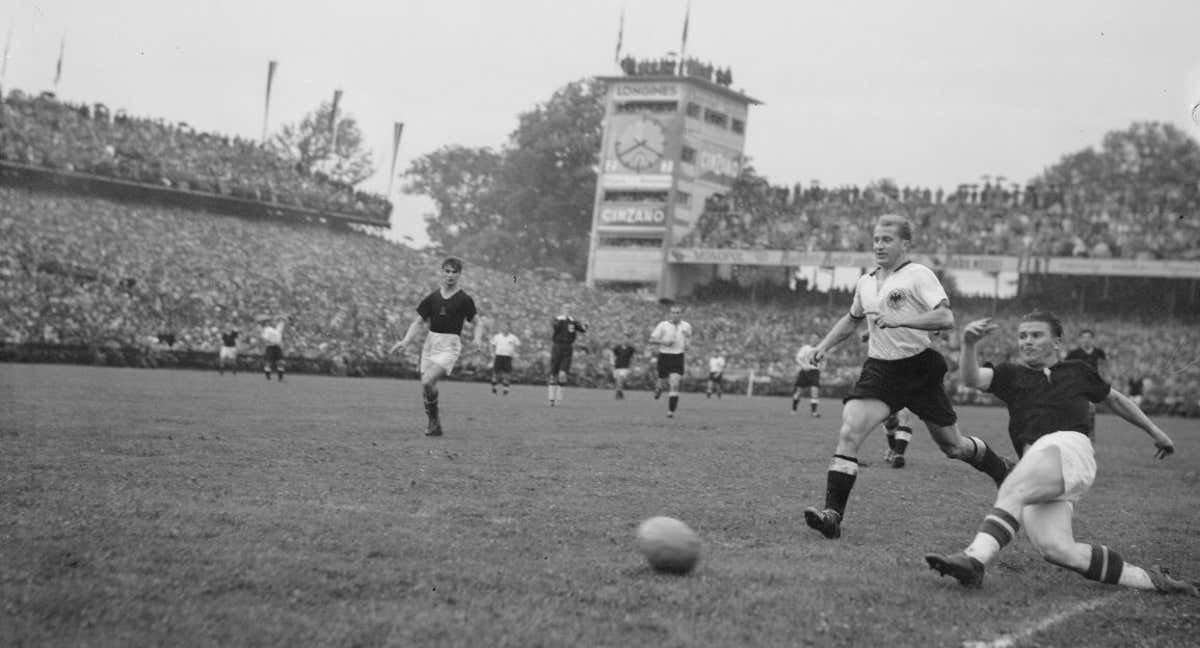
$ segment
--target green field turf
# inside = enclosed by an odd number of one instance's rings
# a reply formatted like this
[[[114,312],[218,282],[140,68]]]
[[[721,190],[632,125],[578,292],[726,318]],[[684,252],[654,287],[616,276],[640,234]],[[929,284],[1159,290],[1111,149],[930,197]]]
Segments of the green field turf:
[[[979,591],[968,591],[926,569],[923,553],[959,549],[970,540],[995,491],[988,478],[941,456],[923,430],[915,435],[908,467],[899,471],[882,464],[883,434],[871,436],[840,541],[827,540],[805,527],[800,510],[821,502],[840,409],[835,401],[822,402],[823,419],[789,416],[787,399],[683,395],[678,419],[665,419],[665,403],[641,391],[618,403],[607,390],[571,390],[563,406],[547,408],[544,387],[518,386],[509,398],[493,396],[486,385],[450,382],[441,388],[446,438],[427,439],[416,382],[295,376],[281,384],[255,375],[9,364],[0,369],[0,645],[557,646],[959,646],[1014,634],[1060,611],[1072,615],[1020,641],[1020,646],[1196,646],[1200,640],[1200,602],[1102,586],[1042,562],[1023,537],[1008,549]],[[1109,415],[1098,421],[1099,481],[1077,510],[1077,537],[1107,544],[1136,564],[1166,563],[1177,574],[1200,579],[1200,432],[1196,421],[1160,419],[1179,447],[1177,456],[1157,463],[1149,437]],[[702,563],[690,577],[652,573],[634,549],[633,534],[638,522],[657,513],[679,517],[703,538]],[[961,425],[1011,455],[1002,409],[963,408]]]

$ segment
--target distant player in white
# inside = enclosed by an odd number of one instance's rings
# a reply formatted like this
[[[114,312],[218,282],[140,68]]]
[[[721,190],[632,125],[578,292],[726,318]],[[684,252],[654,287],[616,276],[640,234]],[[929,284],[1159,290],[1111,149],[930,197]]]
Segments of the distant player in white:
[[[513,359],[521,343],[515,334],[511,333],[506,326],[501,326],[499,332],[491,337],[491,346],[494,357],[491,384],[492,393],[496,395],[498,383],[502,385],[503,395],[508,395],[510,387],[510,376],[513,369]]]
[[[828,538],[839,538],[845,507],[858,473],[858,452],[869,433],[892,414],[907,407],[924,422],[945,456],[962,460],[989,476],[999,487],[1011,465],[994,453],[979,437],[963,437],[956,426],[957,416],[942,383],[948,368],[945,358],[931,346],[930,332],[954,327],[954,316],[944,289],[931,269],[908,260],[913,228],[906,218],[896,215],[883,215],[877,221],[872,233],[872,245],[878,267],[858,280],[850,310],[833,327],[815,350],[810,362],[819,362],[828,351],[855,333],[857,326],[866,319],[869,328],[868,355],[857,382],[845,398],[837,446],[828,471],[825,508],[808,507],[803,511],[807,524]]]
[[[658,377],[655,393],[655,399],[660,399],[664,386],[662,381],[667,380],[668,394],[668,417],[673,418],[678,405],[679,387],[684,370],[685,362],[684,354],[692,336],[692,326],[682,319],[683,306],[675,305],[670,307],[668,319],[661,322],[653,329],[648,344],[658,347],[657,365]]]
[[[801,346],[796,355],[796,362],[798,366],[798,371],[795,381],[791,407],[792,415],[797,415],[799,401],[807,390],[810,400],[810,417],[819,418],[820,372],[825,363],[824,358],[818,361],[812,359],[819,341],[816,335],[811,335],[809,343]]]
[[[278,380],[282,382],[284,378],[284,367],[282,349],[282,338],[286,323],[282,317],[272,326],[267,319],[262,321],[261,337],[265,345],[264,356],[264,371],[265,377],[269,382],[272,370],[277,374]]]
[[[711,398],[714,393],[720,400],[723,390],[723,375],[726,365],[726,357],[718,350],[714,355],[709,358],[709,370],[706,394],[706,398]]]

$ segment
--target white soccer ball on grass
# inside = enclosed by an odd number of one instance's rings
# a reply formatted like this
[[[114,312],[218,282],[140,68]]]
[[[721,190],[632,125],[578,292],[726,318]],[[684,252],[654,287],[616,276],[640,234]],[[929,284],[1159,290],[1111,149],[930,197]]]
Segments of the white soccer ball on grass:
[[[700,553],[700,540],[696,533],[680,520],[664,516],[656,516],[646,520],[639,525],[636,535],[638,549],[656,571],[681,575],[691,572],[699,561]]]

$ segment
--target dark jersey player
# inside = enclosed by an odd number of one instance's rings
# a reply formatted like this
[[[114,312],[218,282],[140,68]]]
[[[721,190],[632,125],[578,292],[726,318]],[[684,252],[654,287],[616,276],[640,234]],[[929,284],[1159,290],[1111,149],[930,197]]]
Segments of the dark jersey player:
[[[218,360],[218,368],[219,374],[223,375],[225,369],[229,368],[235,376],[237,373],[237,366],[238,352],[237,341],[240,334],[236,327],[231,324],[220,334],[222,345],[219,351]]]
[[[552,329],[551,352],[548,385],[548,393],[549,403],[552,407],[563,400],[564,394],[563,388],[571,368],[574,345],[579,334],[586,333],[586,327],[583,322],[577,320],[570,315],[571,308],[569,304],[563,304],[560,313],[552,322]]]
[[[974,321],[964,329],[960,366],[965,384],[992,393],[1005,403],[1009,412],[1009,433],[1020,459],[1001,486],[991,511],[986,515],[973,541],[964,551],[948,555],[928,554],[925,559],[932,569],[955,578],[964,586],[980,587],[987,567],[1023,526],[1029,540],[1047,562],[1076,572],[1090,580],[1132,588],[1198,596],[1195,585],[1170,577],[1165,570],[1144,568],[1124,561],[1120,555],[1105,546],[1077,543],[1072,530],[1073,505],[1091,488],[1097,472],[1088,417],[1088,403],[1104,402],[1119,416],[1147,433],[1154,443],[1158,460],[1175,452],[1172,440],[1124,395],[1113,389],[1088,362],[1058,360],[1063,328],[1059,320],[1049,313],[1035,312],[1024,317],[1017,327],[1019,362],[1004,362],[992,368],[978,365],[976,343],[997,327],[987,319]]]
[[[637,352],[635,347],[629,344],[630,335],[626,334],[624,343],[614,346],[611,350],[612,369],[615,388],[615,398],[619,400],[624,399],[624,386],[630,372],[632,359]]]
[[[428,420],[426,436],[442,436],[438,399],[438,381],[452,372],[463,347],[461,336],[466,322],[474,323],[477,314],[474,300],[458,286],[463,266],[461,260],[452,257],[444,260],[440,267],[440,287],[424,298],[417,307],[417,316],[409,326],[403,338],[392,347],[389,353],[401,348],[407,348],[423,330],[427,331],[421,355],[420,366],[424,405]]]

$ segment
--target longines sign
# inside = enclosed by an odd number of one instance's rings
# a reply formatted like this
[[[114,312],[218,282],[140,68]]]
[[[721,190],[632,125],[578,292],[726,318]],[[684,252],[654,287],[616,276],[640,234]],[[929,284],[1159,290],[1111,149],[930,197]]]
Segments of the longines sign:
[[[638,99],[676,99],[679,95],[679,85],[667,83],[647,83],[645,84],[617,84],[614,89],[614,95],[617,100]]]

